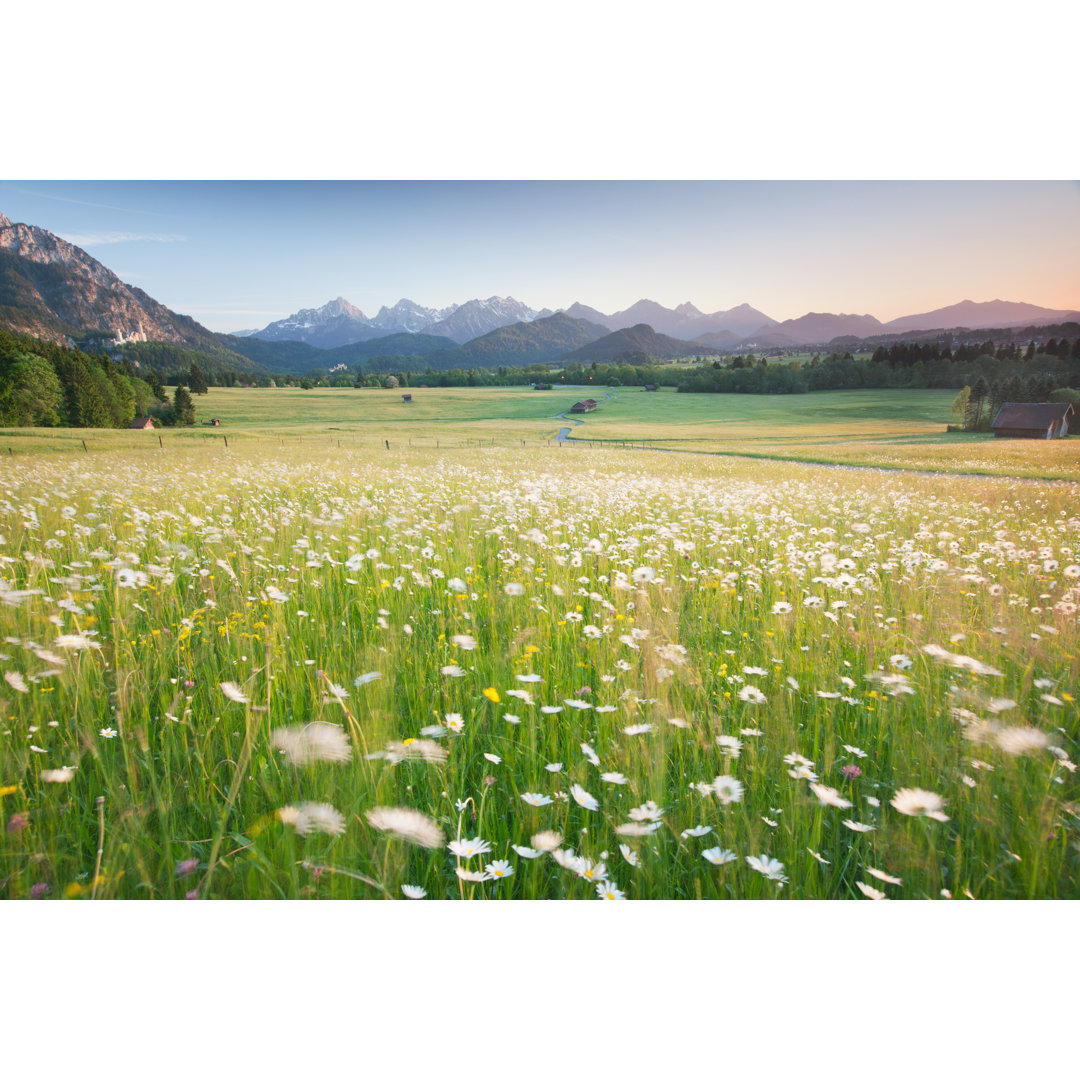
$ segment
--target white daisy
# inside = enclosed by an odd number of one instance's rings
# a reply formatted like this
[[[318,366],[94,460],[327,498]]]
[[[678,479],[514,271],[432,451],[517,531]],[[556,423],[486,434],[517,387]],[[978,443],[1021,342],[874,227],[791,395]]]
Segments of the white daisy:
[[[540,793],[526,792],[519,797],[528,804],[535,807],[550,805],[553,800],[549,797]]]
[[[737,855],[732,851],[718,846],[702,851],[702,857],[715,865],[722,865],[736,860]]]
[[[599,805],[598,801],[590,794],[579,785],[575,783],[570,790],[570,794],[578,804],[587,810],[594,811],[598,809]]]

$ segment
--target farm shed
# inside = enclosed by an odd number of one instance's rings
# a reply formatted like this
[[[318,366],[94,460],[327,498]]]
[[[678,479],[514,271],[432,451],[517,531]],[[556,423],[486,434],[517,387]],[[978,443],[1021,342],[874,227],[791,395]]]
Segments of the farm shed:
[[[129,429],[146,430],[154,430],[154,425],[152,417],[136,417],[129,425]]]
[[[658,388],[656,384],[646,384],[643,389],[648,392],[657,392]]]
[[[1010,438],[1033,438],[1042,439],[1061,438],[1068,434],[1069,419],[1075,414],[1072,405],[1068,403],[1005,403],[999,410],[992,424],[995,437]]]
[[[407,393],[402,395],[403,402],[412,402],[412,397],[411,393]]]
[[[597,402],[593,399],[585,399],[575,403],[569,411],[572,413],[584,413],[594,411],[597,407]]]

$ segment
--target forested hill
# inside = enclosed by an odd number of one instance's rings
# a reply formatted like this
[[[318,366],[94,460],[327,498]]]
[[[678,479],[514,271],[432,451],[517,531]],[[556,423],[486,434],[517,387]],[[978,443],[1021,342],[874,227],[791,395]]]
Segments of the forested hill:
[[[252,337],[241,338],[230,335],[217,335],[224,348],[243,355],[264,371],[274,374],[280,373],[297,374],[315,370],[328,371],[342,364],[354,368],[375,356],[424,356],[442,350],[454,350],[456,346],[452,339],[435,335],[402,332],[362,342],[324,349],[299,341],[269,341]]]
[[[578,347],[603,337],[607,332],[603,327],[559,313],[550,316],[499,328],[454,349],[432,353],[425,358],[434,369],[473,368],[481,369],[502,366],[525,366],[559,359]]]
[[[672,359],[693,356],[713,356],[722,354],[720,350],[704,344],[682,340],[656,333],[647,323],[638,325],[609,334],[583,346],[568,355],[565,359],[586,363],[609,363],[631,358]]]
[[[117,364],[104,355],[93,355],[52,342],[0,330],[0,426],[81,427],[126,427],[137,415],[144,416],[164,401],[149,384],[138,377],[130,366]]]

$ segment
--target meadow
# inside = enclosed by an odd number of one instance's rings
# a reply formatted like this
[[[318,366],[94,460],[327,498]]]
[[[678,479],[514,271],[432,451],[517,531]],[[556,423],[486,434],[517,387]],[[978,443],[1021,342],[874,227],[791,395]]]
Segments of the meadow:
[[[68,433],[6,459],[0,505],[0,890],[7,898],[1074,898],[1078,896],[1077,670],[1080,539],[1076,484],[960,477],[845,471],[795,463],[621,449],[615,440],[590,451],[547,445],[559,422],[537,413],[536,391],[433,391],[402,425],[400,394],[298,391],[306,410],[286,419],[257,411],[242,391],[211,391],[199,414],[225,418],[224,429],[154,433]],[[660,422],[658,408],[689,397],[621,391],[583,426]],[[893,424],[928,424],[934,399],[923,398]],[[561,389],[544,395],[548,415],[581,395]],[[685,406],[753,407],[730,397]]]
[[[654,393],[635,387],[560,386],[549,391],[520,388],[408,388],[397,390],[216,388],[197,401],[199,424],[193,428],[164,429],[157,432],[26,429],[0,429],[0,454],[9,458],[66,453],[137,452],[161,446],[168,452],[194,447],[258,451],[272,445],[361,450],[444,449],[491,447],[552,447],[560,428],[572,426],[567,442],[594,448],[637,446],[660,450],[927,472],[1079,481],[1077,438],[1038,443],[1027,440],[997,440],[987,434],[948,433],[954,393],[940,390],[839,391],[792,395],[691,395],[664,388]],[[582,425],[558,418],[580,397],[606,395],[598,411],[585,415]],[[223,421],[220,427],[206,426],[212,416]],[[402,393],[412,393],[412,402],[403,402]]]

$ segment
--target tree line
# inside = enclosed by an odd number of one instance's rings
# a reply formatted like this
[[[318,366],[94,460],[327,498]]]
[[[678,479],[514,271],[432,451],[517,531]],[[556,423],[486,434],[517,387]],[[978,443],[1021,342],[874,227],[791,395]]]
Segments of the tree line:
[[[71,427],[120,428],[129,426],[137,416],[150,416],[165,426],[195,424],[195,408],[188,388],[178,385],[170,402],[156,373],[144,381],[127,360],[117,363],[103,353],[86,353],[79,349],[0,329],[0,427]],[[197,381],[202,376],[196,369],[188,373]]]

